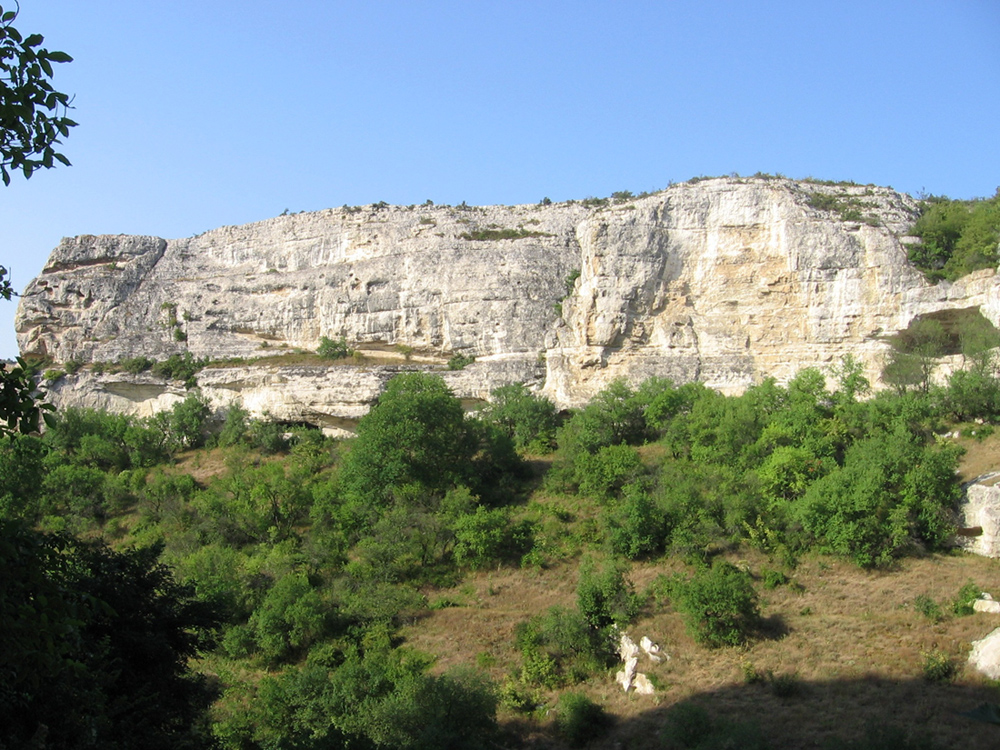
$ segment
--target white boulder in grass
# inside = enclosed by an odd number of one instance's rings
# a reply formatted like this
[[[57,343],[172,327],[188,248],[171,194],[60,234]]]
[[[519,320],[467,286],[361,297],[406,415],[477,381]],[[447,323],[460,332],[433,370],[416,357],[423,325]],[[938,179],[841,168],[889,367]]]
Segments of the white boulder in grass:
[[[971,643],[973,647],[969,657],[969,664],[981,673],[994,680],[1000,680],[1000,628],[996,628],[983,639]]]
[[[646,675],[641,673],[636,674],[634,682],[635,692],[642,695],[651,695],[655,693],[655,687]]]
[[[648,636],[643,636],[640,642],[640,647],[654,663],[660,663],[664,657],[660,653],[660,649],[659,645],[652,642]]]
[[[980,598],[973,602],[973,609],[977,612],[1000,614],[1000,602],[994,600],[992,596],[987,593],[983,593]]]

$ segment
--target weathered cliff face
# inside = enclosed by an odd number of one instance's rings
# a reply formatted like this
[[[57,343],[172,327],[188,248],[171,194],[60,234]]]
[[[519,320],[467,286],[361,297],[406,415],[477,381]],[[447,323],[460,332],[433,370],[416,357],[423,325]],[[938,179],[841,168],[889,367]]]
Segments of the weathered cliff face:
[[[158,359],[186,350],[198,357],[262,357],[296,348],[315,350],[321,337],[341,338],[369,355],[403,346],[416,350],[409,367],[439,368],[454,353],[476,356],[476,364],[448,376],[460,397],[481,398],[503,383],[527,380],[562,406],[580,405],[617,376],[636,382],[655,374],[736,391],[771,374],[783,381],[805,366],[826,367],[850,351],[876,380],[888,334],[904,328],[914,317],[943,309],[977,307],[995,324],[1000,322],[1000,297],[994,272],[981,272],[956,283],[931,286],[906,261],[906,231],[915,218],[915,201],[885,188],[829,186],[764,179],[715,179],[677,185],[654,195],[614,205],[563,204],[504,207],[365,207],[287,216],[180,240],[125,236],[78,237],[64,240],[22,297],[16,324],[22,353],[46,355],[57,361],[107,362],[140,355]],[[201,389],[218,402],[240,397],[254,410],[286,419],[332,422],[361,415],[395,368],[363,362],[329,368],[258,366],[207,369],[198,375]],[[106,406],[141,413],[181,397],[182,389],[145,377],[95,376],[85,368],[53,389],[56,402]],[[844,222],[836,212],[810,207],[815,192],[859,205],[870,222]]]

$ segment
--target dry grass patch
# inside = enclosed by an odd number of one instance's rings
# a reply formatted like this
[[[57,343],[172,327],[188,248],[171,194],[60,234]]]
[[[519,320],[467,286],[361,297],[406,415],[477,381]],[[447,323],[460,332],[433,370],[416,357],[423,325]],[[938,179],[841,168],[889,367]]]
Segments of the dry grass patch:
[[[981,440],[968,437],[959,438],[956,442],[965,449],[959,469],[959,476],[962,482],[971,481],[977,477],[1000,468],[1000,431]]]
[[[891,571],[864,571],[841,559],[817,555],[806,556],[790,575],[791,583],[768,590],[762,586],[762,571],[775,565],[755,552],[745,552],[730,561],[748,567],[755,576],[765,624],[759,638],[742,648],[707,649],[694,642],[674,608],[649,604],[628,631],[635,639],[648,634],[671,658],[658,666],[642,659],[638,670],[649,674],[660,689],[655,696],[625,695],[613,680],[613,669],[576,687],[616,717],[615,729],[588,747],[660,748],[657,737],[670,707],[689,700],[705,706],[714,715],[734,721],[755,721],[775,748],[818,748],[824,739],[861,737],[867,724],[892,724],[921,733],[943,747],[996,748],[1000,730],[957,715],[983,702],[1000,700],[990,683],[964,666],[972,642],[1000,625],[1000,618],[982,614],[959,618],[950,614],[950,603],[968,579],[1000,596],[997,561],[971,556],[929,556],[903,560]],[[463,664],[483,667],[498,681],[515,670],[521,659],[512,646],[515,625],[555,605],[574,606],[577,575],[575,562],[539,571],[503,570],[472,575],[452,590],[432,592],[431,597],[446,597],[459,606],[436,610],[402,631],[409,645],[438,656],[437,670]],[[660,575],[686,570],[680,561],[668,559],[634,566],[631,579],[642,592]],[[922,672],[925,653],[943,653],[957,665],[954,680],[928,683]],[[505,716],[533,733],[541,732],[553,748],[560,746],[546,728],[546,721]],[[936,602],[944,614],[937,622],[914,605],[919,596]],[[556,693],[544,693],[548,707],[555,706]]]

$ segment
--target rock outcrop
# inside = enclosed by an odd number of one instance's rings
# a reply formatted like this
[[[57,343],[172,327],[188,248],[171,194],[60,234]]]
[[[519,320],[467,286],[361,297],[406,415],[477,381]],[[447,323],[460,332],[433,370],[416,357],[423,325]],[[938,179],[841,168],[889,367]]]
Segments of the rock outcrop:
[[[915,317],[949,309],[977,308],[994,324],[1000,322],[1000,296],[994,271],[979,272],[957,282],[931,285],[906,260],[907,231],[916,217],[916,202],[887,188],[825,185],[763,178],[722,178],[675,185],[659,193],[618,203],[592,201],[506,207],[370,206],[287,216],[179,240],[129,236],[83,236],[63,240],[21,299],[16,323],[21,353],[89,364],[145,355],[158,360],[189,350],[195,357],[257,359],[230,367],[212,367],[197,374],[201,389],[219,403],[239,397],[256,413],[327,424],[360,416],[397,368],[441,369],[454,354],[476,357],[474,365],[447,375],[458,396],[478,400],[503,383],[528,382],[562,406],[578,406],[618,376],[636,383],[654,374],[735,392],[770,375],[784,381],[805,366],[827,367],[849,352],[864,363],[869,378],[876,381],[889,334],[905,328]],[[182,387],[143,376],[101,375],[86,367],[54,385],[55,402],[101,406],[139,413],[160,408],[183,396]],[[283,352],[316,349],[322,336],[345,340],[368,359],[335,366],[281,366]],[[835,208],[837,200],[863,209],[865,221],[845,221]]]
[[[958,545],[967,551],[984,556],[996,558],[1000,557],[1000,487],[997,483],[1000,476],[994,473],[977,479],[966,487],[965,496],[959,506],[957,524],[961,531],[956,538]]]
[[[993,680],[1000,680],[1000,628],[996,628],[982,639],[972,642],[972,648],[968,661],[971,667]]]

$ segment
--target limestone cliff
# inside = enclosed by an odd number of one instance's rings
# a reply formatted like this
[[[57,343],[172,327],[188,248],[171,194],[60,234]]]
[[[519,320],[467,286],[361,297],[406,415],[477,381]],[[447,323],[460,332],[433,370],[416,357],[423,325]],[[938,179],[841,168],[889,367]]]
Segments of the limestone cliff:
[[[907,230],[916,216],[912,198],[878,187],[825,185],[764,178],[722,178],[675,185],[660,193],[616,204],[593,201],[505,207],[369,206],[287,216],[179,240],[129,236],[83,236],[64,240],[22,296],[16,323],[22,354],[47,356],[57,361],[105,362],[142,355],[156,359],[187,350],[199,358],[261,358],[257,363],[205,369],[198,376],[202,390],[219,403],[239,397],[255,412],[328,424],[362,415],[388,378],[400,367],[440,369],[453,353],[475,356],[474,365],[446,375],[460,397],[482,398],[503,382],[528,381],[562,406],[580,405],[617,376],[636,382],[655,374],[736,391],[771,374],[783,381],[805,366],[827,367],[849,351],[863,361],[875,381],[889,334],[905,327],[916,316],[946,309],[977,307],[994,323],[1000,323],[1000,298],[994,271],[982,271],[958,282],[930,285],[906,260]],[[85,367],[53,388],[55,402],[102,406],[141,413],[163,407],[183,395],[183,387],[144,376],[96,375]],[[344,366],[280,366],[280,354],[296,349],[315,350],[322,336],[344,339],[368,357]],[[845,221],[835,207],[849,204],[863,213],[864,221]]]

